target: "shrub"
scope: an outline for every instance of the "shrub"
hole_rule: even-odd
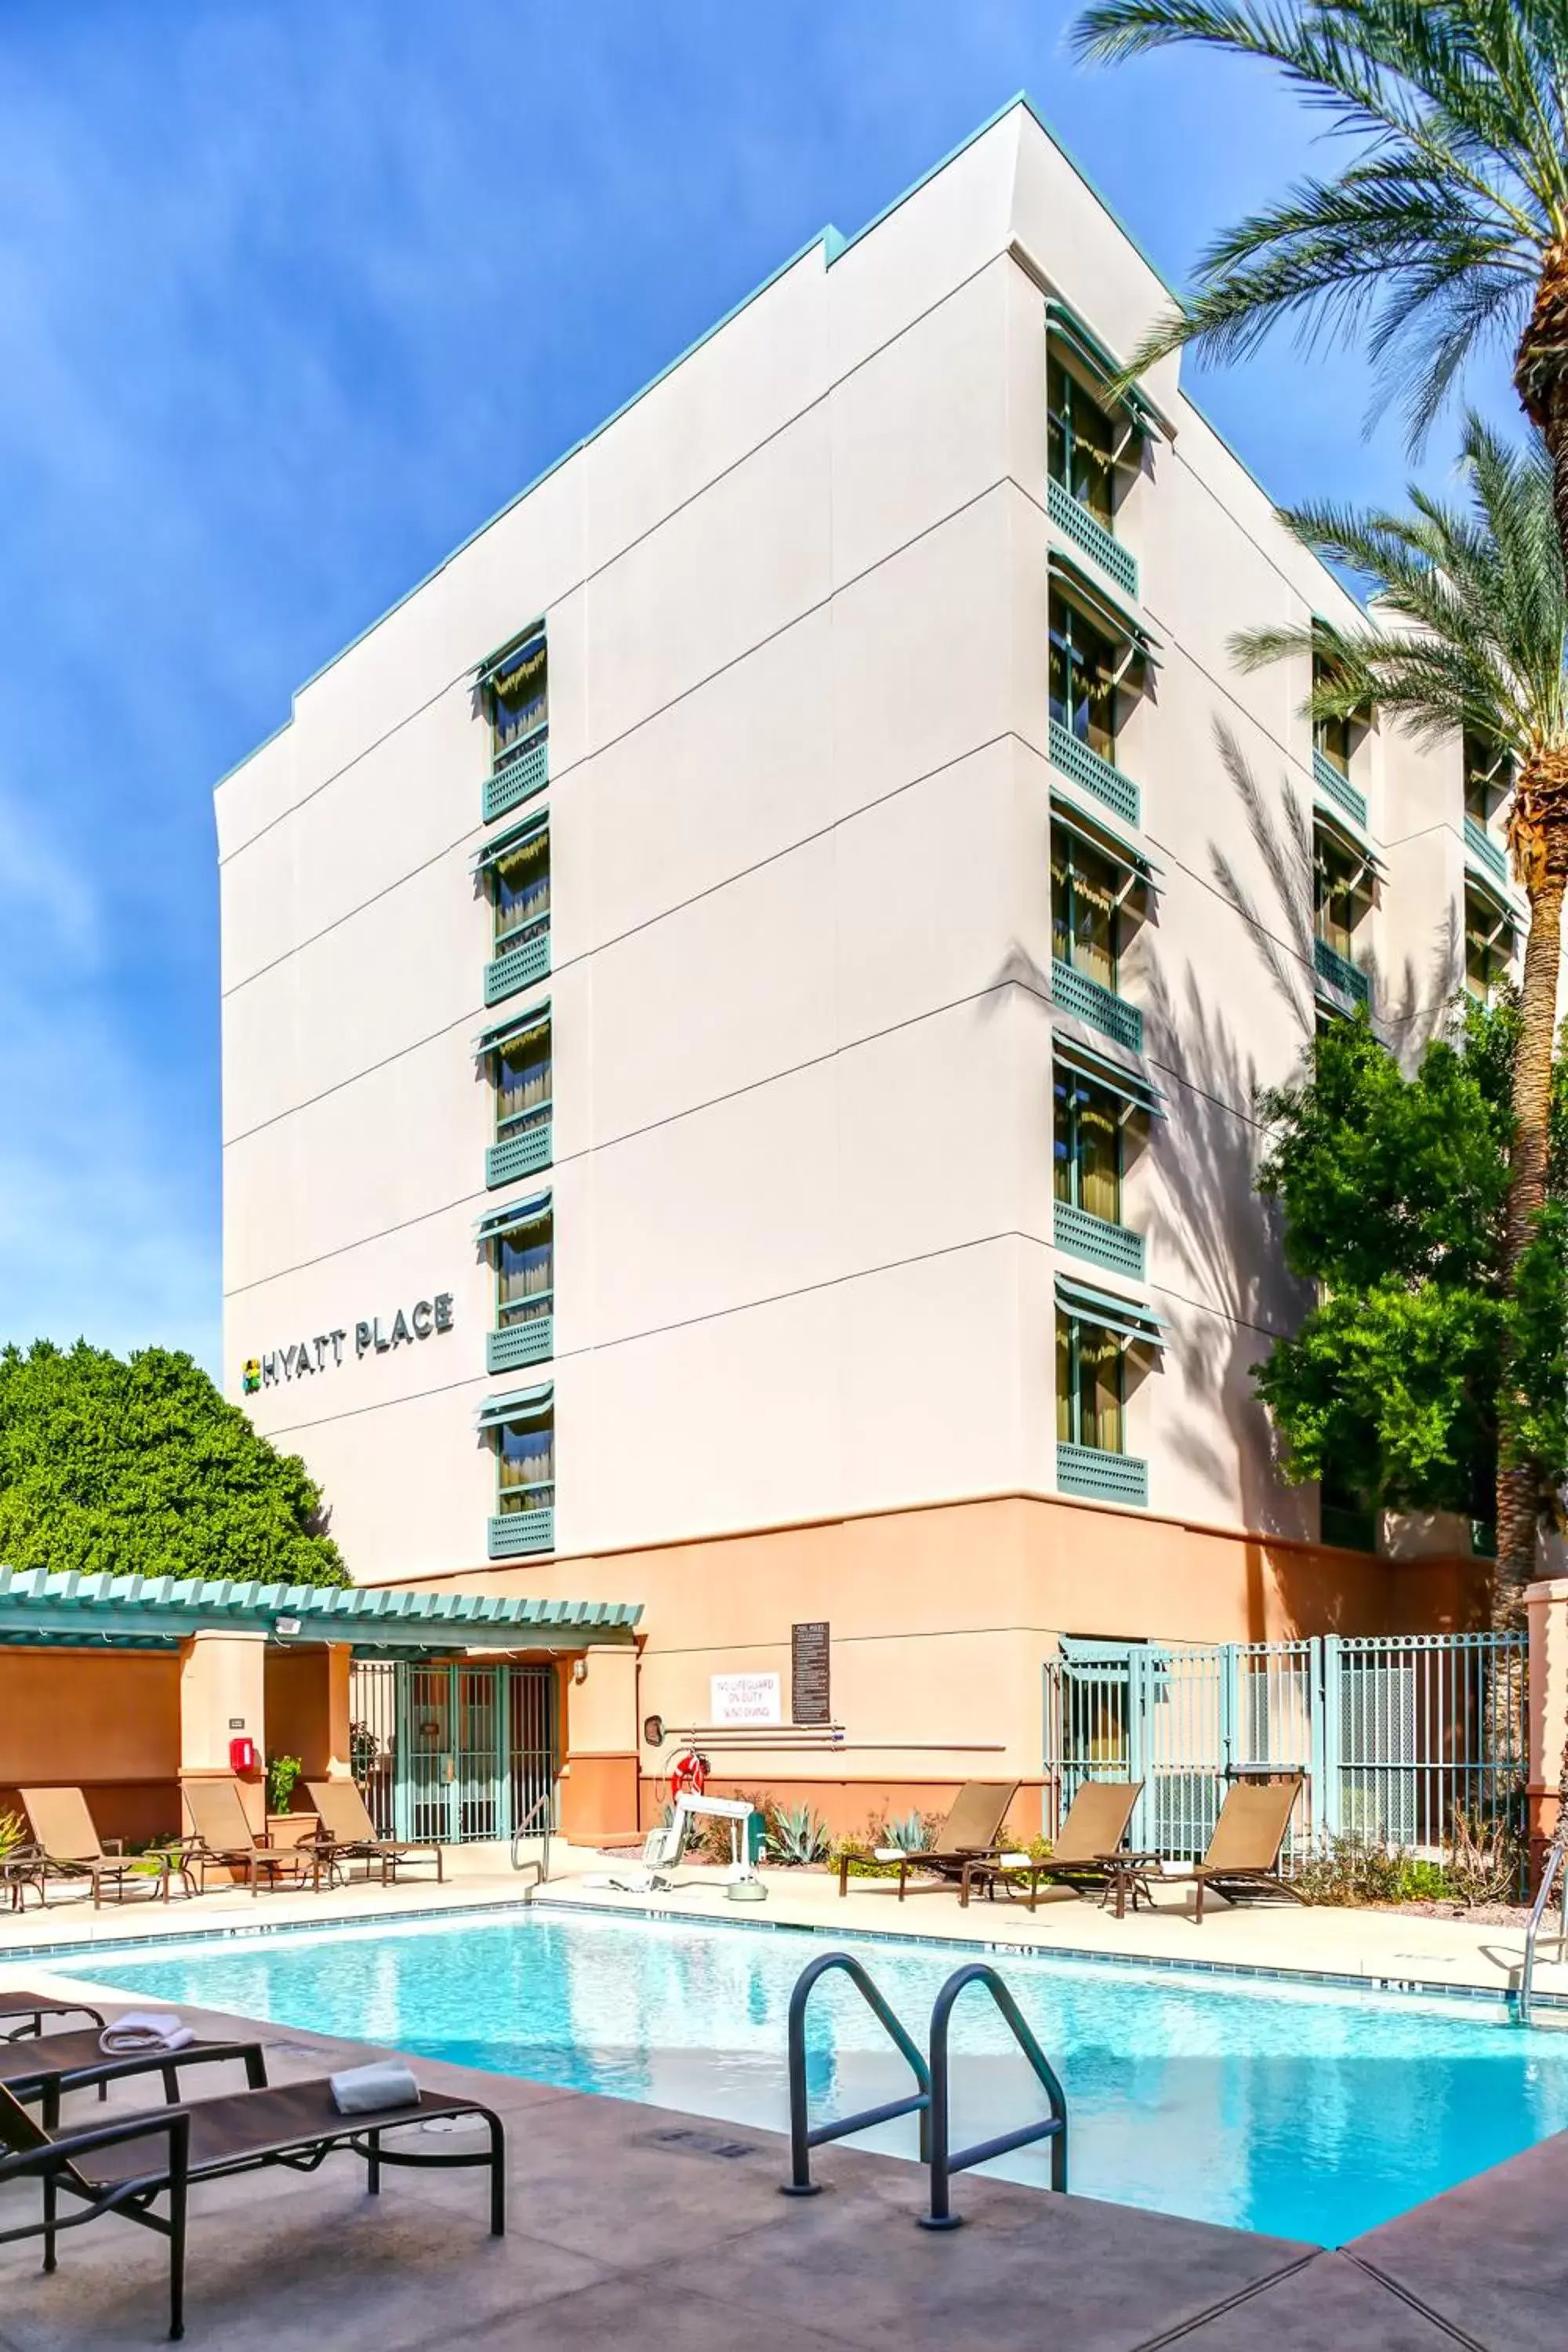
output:
[[[267,1804],[268,1812],[280,1814],[289,1811],[293,1790],[303,1774],[302,1760],[294,1756],[281,1755],[268,1759],[267,1767]]]
[[[29,1842],[28,1833],[21,1819],[15,1811],[0,1812],[0,1860]]]
[[[873,1840],[875,1845],[895,1846],[905,1852],[912,1853],[926,1849],[931,1843],[929,1819],[915,1810],[902,1817],[891,1817],[884,1821]]]
[[[1514,1821],[1501,1814],[1486,1821],[1456,1809],[1452,1821],[1447,1875],[1455,1896],[1468,1904],[1518,1902],[1524,1881],[1524,1854],[1520,1832]]]
[[[805,1802],[794,1808],[772,1806],[765,1815],[767,1844],[775,1861],[788,1866],[805,1866],[826,1860],[833,1848],[826,1822]]]

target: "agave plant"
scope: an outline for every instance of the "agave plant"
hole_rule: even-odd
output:
[[[807,1865],[825,1860],[831,1842],[826,1822],[805,1802],[795,1807],[773,1806],[767,1819],[767,1843],[778,1860],[787,1865]]]
[[[908,1853],[916,1853],[924,1849],[928,1843],[925,1822],[917,1809],[900,1819],[889,1819],[885,1822],[878,1843]]]

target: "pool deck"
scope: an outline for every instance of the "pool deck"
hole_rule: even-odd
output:
[[[1149,2352],[1177,2344],[1203,2352],[1561,2352],[1568,2267],[1561,2217],[1568,2200],[1568,2134],[1335,2252],[967,2176],[953,2187],[964,2227],[939,2237],[915,2228],[924,2177],[915,2166],[841,2147],[821,2151],[815,2167],[826,2193],[805,2203],[780,2198],[786,2147],[775,2135],[417,2059],[411,2063],[427,2087],[472,2096],[501,2114],[508,2132],[509,2234],[487,2236],[483,2174],[389,2172],[380,2200],[367,2200],[358,2159],[341,2154],[310,2177],[272,2171],[204,2186],[192,2196],[186,2341],[221,2352],[277,2352],[311,2342],[339,2352],[555,2352],[644,2340],[667,2352],[1000,2352],[1058,2344],[1077,2352]],[[106,2352],[162,2342],[166,2310],[163,2242],[110,2216],[67,2237],[56,2276],[40,2275],[37,2243],[0,2247],[0,2347],[6,2352]],[[271,2081],[287,2083],[383,2053],[292,2029],[258,2026]],[[205,2033],[247,2037],[245,2020],[192,2009],[189,2021]],[[104,2119],[90,2093],[66,2101],[66,2126]],[[110,2115],[151,2101],[145,2085],[115,2087]],[[6,2191],[8,2222],[29,2191]]]
[[[1043,1895],[1034,1914],[1023,1903],[977,1900],[963,1910],[952,1889],[928,1883],[900,1903],[891,1882],[853,1880],[844,1899],[829,1873],[773,1870],[762,1873],[769,1895],[763,1905],[735,1905],[726,1899],[723,1873],[683,1864],[669,1894],[626,1895],[586,1886],[584,1879],[606,1873],[605,1857],[554,1843],[550,1884],[539,1890],[508,1866],[504,1849],[457,1850],[455,1872],[443,1886],[413,1875],[388,1888],[361,1881],[321,1893],[226,1889],[163,1904],[139,1898],[94,1912],[85,1895],[58,1890],[44,1910],[0,1911],[0,1983],[38,1947],[72,1956],[98,1942],[360,1922],[380,1916],[417,1917],[533,1900],[742,1925],[795,1927],[829,1935],[895,1935],[1148,1962],[1305,1974],[1377,1984],[1507,1996],[1518,1982],[1524,1930],[1394,1913],[1275,1905],[1233,1909],[1213,1904],[1200,1928],[1193,1922],[1191,1890],[1173,1885],[1159,1894],[1159,1907],[1117,1919],[1097,1904],[1058,1892]],[[1552,1957],[1538,1965],[1537,1991],[1568,2003],[1568,1963]],[[608,1866],[629,1874],[637,1867],[634,1854]]]

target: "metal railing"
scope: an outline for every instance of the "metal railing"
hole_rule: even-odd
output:
[[[960,2226],[963,2217],[950,2210],[951,2175],[1048,2137],[1051,2141],[1051,2189],[1064,2194],[1068,2187],[1068,2119],[1065,2095],[1060,2083],[998,1972],[985,1963],[970,1963],[957,1969],[942,1987],[933,2007],[931,2029],[931,2212],[920,2218],[920,2227],[946,2231]],[[953,2153],[950,2147],[949,2032],[952,2010],[968,1985],[984,1984],[1047,2095],[1050,2107],[1049,2116]]]
[[[787,2035],[791,2139],[791,2180],[782,2185],[782,2194],[802,2197],[817,2194],[819,2186],[810,2179],[810,2149],[912,2113],[920,2116],[920,2156],[921,2163],[930,2163],[931,2137],[931,2077],[926,2060],[862,1964],[847,1954],[831,1951],[810,1963],[796,1980],[789,2004]],[[816,2126],[808,2126],[805,2029],[807,2004],[813,1989],[825,1975],[834,1971],[846,1973],[910,2068],[919,2087],[916,2093]]]
[[[920,2161],[929,2168],[930,2213],[917,2217],[921,2228],[944,2231],[959,2226],[963,2218],[951,2211],[952,2175],[1049,2137],[1051,2141],[1051,2189],[1065,2194],[1068,2185],[1068,2111],[1063,2087],[999,1973],[986,1963],[968,1963],[951,1974],[937,1994],[931,2018],[929,2063],[864,1967],[848,1954],[831,1951],[807,1965],[793,1988],[788,2014],[788,2072],[791,2143],[791,2179],[780,2187],[784,2194],[805,2197],[820,2190],[810,2176],[810,2149],[913,2113],[920,2116]],[[914,2093],[815,2126],[808,2125],[805,2021],[810,1996],[817,1982],[829,1972],[846,1973],[909,2065],[918,2086]],[[1044,2118],[956,2151],[951,2148],[950,2026],[952,2009],[968,1986],[984,1985],[1047,2095],[1050,2113]]]
[[[1524,2025],[1531,2023],[1534,1971],[1541,1929],[1554,1886],[1558,1891],[1559,1924],[1556,1943],[1559,1961],[1568,1955],[1568,1847],[1561,1835],[1554,1839],[1546,1857],[1526,1932],[1525,1948],[1517,1996],[1518,2021]]]
[[[542,1885],[549,1880],[550,1848],[555,1796],[552,1787],[541,1795],[514,1830],[510,1845],[510,1866],[515,1873],[524,1866],[531,1867],[536,1872],[535,1885]],[[522,1841],[532,1832],[533,1825],[542,1813],[544,1819],[541,1834],[542,1849],[540,1856],[529,1857],[526,1864],[520,1857],[520,1847]]]

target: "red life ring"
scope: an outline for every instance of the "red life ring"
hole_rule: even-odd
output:
[[[709,1769],[707,1759],[698,1751],[689,1749],[676,1759],[670,1773],[670,1791],[672,1800],[678,1800],[684,1792],[701,1794],[706,1785]]]

